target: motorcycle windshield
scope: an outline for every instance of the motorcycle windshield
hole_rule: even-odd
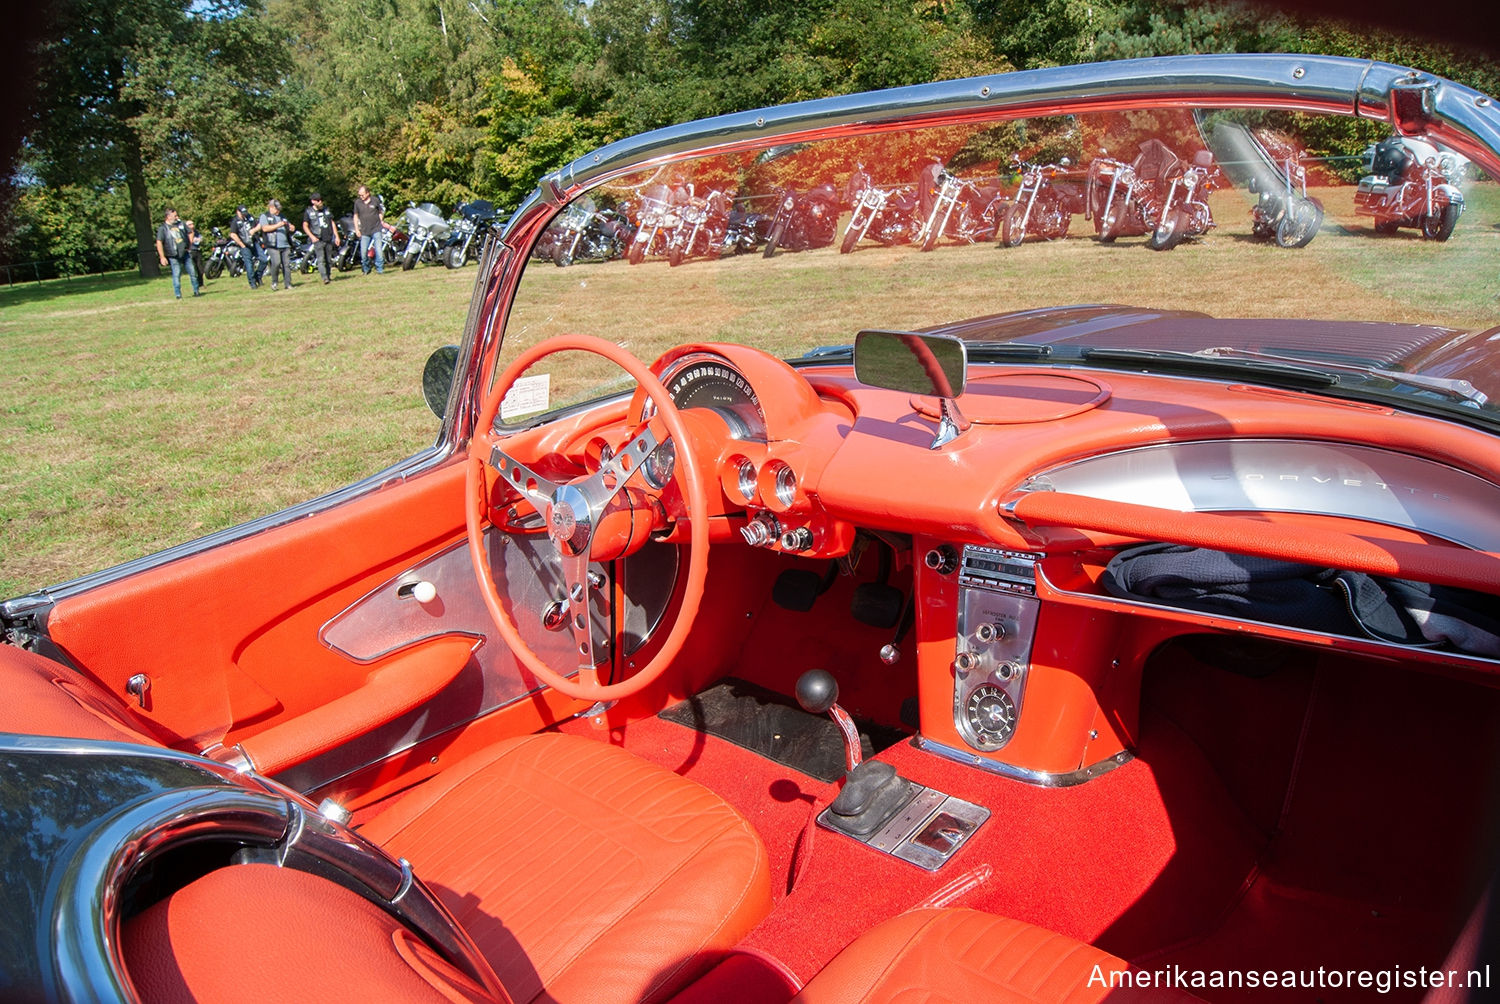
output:
[[[1401,128],[1477,167],[1436,186],[1362,190],[1365,150],[1396,132],[1391,91],[1410,79],[1406,69],[1337,58],[1235,56],[1161,59],[1027,72],[747,113],[627,140],[581,159],[546,182],[563,204],[536,196],[513,217],[505,239],[522,252],[572,200],[620,214],[635,236],[564,269],[525,253],[510,259],[524,269],[502,326],[484,327],[479,337],[507,339],[493,366],[551,335],[585,332],[628,338],[630,351],[648,362],[676,347],[716,342],[746,345],[787,361],[851,344],[860,329],[943,331],[976,342],[1049,345],[1030,365],[1081,370],[1132,367],[1197,377],[1177,356],[1201,357],[1204,380],[1231,354],[1262,354],[1331,373],[1322,393],[1486,423],[1499,419],[1500,369],[1485,346],[1500,314],[1490,282],[1500,245],[1496,106],[1452,83],[1433,88],[1428,118]],[[555,356],[532,411],[553,412],[625,387],[606,364]],[[710,195],[736,214],[763,214],[775,227],[728,231],[729,213],[709,211]],[[1233,379],[1280,387],[1289,368],[1243,366]],[[1255,190],[1287,194],[1286,164],[1305,172],[1285,198],[1257,201]],[[1021,196],[1022,171],[1046,165],[1035,184]],[[1119,171],[1141,157],[1169,171]],[[1392,380],[1392,372],[1423,374],[1436,380]]]

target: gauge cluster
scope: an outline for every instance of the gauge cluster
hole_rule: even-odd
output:
[[[801,374],[780,360],[737,345],[688,346],[664,357],[657,366],[664,387],[679,411],[707,410],[722,419],[728,438],[716,460],[719,486],[729,507],[744,513],[739,535],[751,546],[809,555],[834,556],[847,552],[853,538],[853,528],[827,516],[809,489],[810,478],[825,463],[828,452],[807,446],[830,421],[822,402]]]

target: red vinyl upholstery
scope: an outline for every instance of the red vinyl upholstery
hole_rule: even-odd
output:
[[[753,829],[720,798],[699,785],[608,744],[583,737],[546,733],[499,743],[455,765],[367,824],[361,833],[407,860],[472,936],[517,1004],[539,999],[563,1002],[651,1001],[664,999],[715,963],[768,912],[771,900],[767,855]]]
[[[127,969],[141,1000],[158,1004],[201,1002],[339,1000],[454,1004],[490,1002],[484,990],[435,954],[382,910],[354,893],[321,878],[265,863],[214,870],[122,925],[121,943]]]
[[[963,909],[930,909],[907,912],[868,931],[833,959],[794,1000],[800,1004],[876,1004],[880,1002],[936,1002],[983,1001],[987,1004],[1073,1004],[1196,1001],[1186,993],[1163,988],[1109,988],[1109,973],[1127,971],[1131,967],[1097,948],[1024,922]]]
[[[56,662],[10,645],[0,645],[0,677],[5,689],[5,700],[0,702],[0,732],[161,745],[144,719],[132,719],[122,704],[114,701],[93,681]]]

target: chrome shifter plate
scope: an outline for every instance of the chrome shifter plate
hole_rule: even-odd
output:
[[[991,815],[988,809],[930,788],[915,785],[916,793],[891,819],[866,839],[843,834],[929,871],[938,871]],[[831,830],[825,821],[832,809],[825,809],[818,817],[819,824]]]

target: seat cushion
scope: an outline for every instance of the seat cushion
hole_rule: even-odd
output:
[[[703,787],[601,741],[546,732],[502,742],[450,768],[363,826],[362,834],[409,861],[472,936],[517,1004],[534,1000],[545,990],[549,1002],[647,1001],[663,999],[718,961],[769,909],[771,899],[767,856],[755,831],[721,799]]]
[[[933,909],[908,912],[869,930],[833,959],[794,1000],[811,1004],[872,1004],[876,1002],[1024,1004],[1069,1004],[1194,1001],[1194,997],[1172,989],[1121,987],[1119,974],[1131,971],[1127,963],[1084,943],[1026,923],[971,910]]]

